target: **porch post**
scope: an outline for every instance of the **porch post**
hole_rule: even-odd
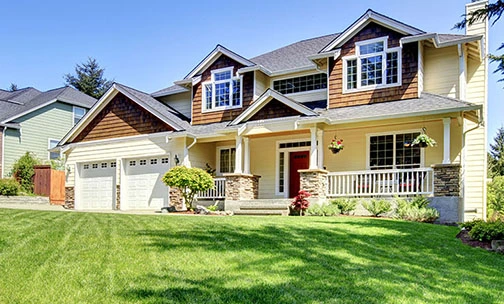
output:
[[[317,133],[318,152],[318,156],[317,161],[318,159],[318,164],[317,164],[319,169],[323,169],[324,165],[323,164],[324,155],[323,142],[323,130],[318,130]]]
[[[234,173],[237,174],[241,174],[242,172],[242,136],[237,136],[235,137],[236,143],[235,162],[235,169]]]
[[[443,164],[449,164],[451,163],[450,158],[450,130],[451,118],[443,118],[444,131],[443,144],[444,149],[443,152]]]
[[[248,136],[243,138],[244,142],[244,173],[246,174],[250,174],[250,151],[249,140]]]
[[[317,129],[316,127],[312,127],[310,128],[311,136],[310,152],[309,169],[318,169],[317,165],[318,163],[317,159],[318,155],[317,138]]]

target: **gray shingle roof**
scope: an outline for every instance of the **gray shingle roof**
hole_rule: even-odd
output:
[[[64,87],[42,92],[30,87],[14,91],[15,92],[0,91],[0,122],[6,123],[15,117],[23,113],[28,112],[54,100],[86,108],[90,108],[97,100],[71,87]]]
[[[445,42],[449,41],[462,39],[464,38],[471,37],[470,35],[452,34],[438,34],[439,40],[441,42]]]
[[[341,122],[362,120],[385,119],[389,117],[408,116],[415,116],[424,113],[432,113],[437,112],[442,113],[457,112],[463,109],[469,110],[478,107],[471,103],[451,98],[424,92],[420,98],[402,100],[364,105],[339,108],[319,111],[320,116],[327,118],[334,122]]]
[[[174,85],[169,87],[168,87],[155,92],[151,93],[151,96],[155,97],[159,97],[173,94],[182,92],[186,92],[189,91],[188,89],[178,85]]]
[[[336,38],[339,34],[332,34],[324,36],[303,40],[275,50],[250,59],[253,62],[266,68],[272,72],[277,72],[285,70],[295,69],[305,67],[315,67],[315,65],[312,61],[308,59],[308,56],[316,54],[330,42]]]
[[[130,94],[142,102],[160,115],[168,121],[170,125],[179,131],[182,130],[186,130],[190,128],[190,125],[186,117],[179,112],[157,100],[148,94],[124,85],[117,83],[113,84],[119,89],[124,91],[129,94]]]

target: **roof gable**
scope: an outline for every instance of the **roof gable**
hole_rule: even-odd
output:
[[[195,76],[201,73],[205,70],[217,60],[221,56],[219,55],[224,55],[228,57],[245,66],[251,66],[255,64],[247,59],[239,55],[220,45],[217,45],[195,68],[183,79],[190,79]]]
[[[342,45],[370,23],[373,22],[388,28],[405,35],[416,35],[425,33],[425,32],[396,20],[381,14],[369,9],[358,19],[337,37],[321,50],[319,53],[327,52],[339,47]]]
[[[269,89],[261,95],[255,102],[230,123],[230,125],[234,125],[251,120],[275,118],[298,115],[317,116],[317,113],[305,106],[289,98],[282,94],[271,89]]]

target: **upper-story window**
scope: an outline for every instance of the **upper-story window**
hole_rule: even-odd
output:
[[[205,82],[203,84],[203,111],[216,110],[222,110],[234,108],[238,108],[242,106],[242,81],[241,77],[233,77],[232,73],[233,71],[233,67],[225,68],[211,71],[211,81]]]
[[[86,109],[80,107],[74,106],[73,107],[73,119],[74,125],[78,123],[82,118],[85,114],[86,113]]]
[[[355,43],[355,55],[343,57],[343,65],[344,77],[343,92],[348,92],[396,86],[401,85],[401,47],[388,48],[387,41],[389,37],[378,38]]]
[[[316,74],[304,76],[278,80],[273,81],[273,89],[283,94],[288,94],[297,93],[315,90],[326,89],[327,87],[327,75],[323,73],[319,73],[321,74]]]

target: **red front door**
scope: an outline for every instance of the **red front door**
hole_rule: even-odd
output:
[[[300,189],[300,175],[298,170],[303,169],[309,169],[309,151],[302,151],[300,152],[291,152],[289,158],[290,156],[290,161],[289,172],[290,170],[289,179],[289,197],[291,198],[295,197],[298,193]]]

